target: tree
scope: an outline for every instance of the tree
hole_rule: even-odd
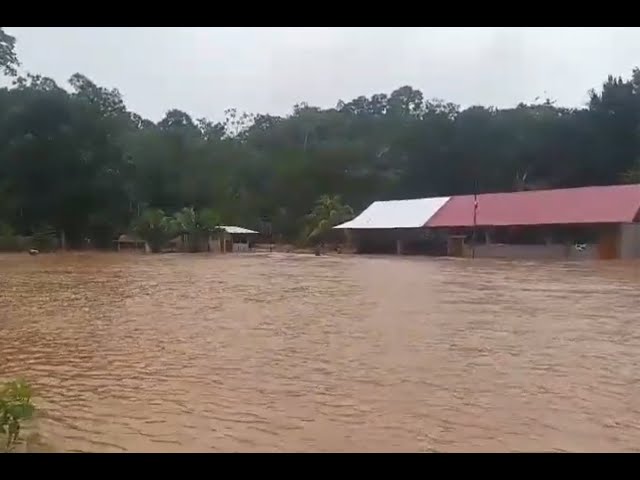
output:
[[[17,56],[15,52],[15,37],[12,36],[6,33],[2,27],[0,27],[0,68],[4,73],[5,75],[13,77],[17,75],[17,68],[20,64]]]
[[[70,77],[69,82],[75,93],[75,96],[88,102],[97,108],[102,116],[106,117],[122,115],[126,113],[126,108],[120,92],[116,89],[108,89],[98,86],[87,77],[79,73],[76,73]]]
[[[180,229],[174,218],[167,216],[161,209],[145,209],[139,217],[135,219],[131,230],[141,239],[147,242],[152,253],[159,253],[168,243],[172,239],[179,233]]]
[[[306,240],[310,243],[321,244],[333,227],[348,220],[353,217],[353,211],[351,207],[342,203],[339,195],[323,195],[317,201],[311,213],[307,217],[307,229]]]
[[[186,238],[189,251],[194,252],[205,250],[209,251],[209,239],[219,230],[220,220],[219,216],[213,209],[204,209],[200,211],[195,211],[193,207],[188,208],[186,207],[179,212],[175,216],[179,230]]]

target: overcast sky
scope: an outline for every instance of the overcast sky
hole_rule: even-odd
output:
[[[547,96],[566,106],[579,106],[586,102],[588,89],[599,86],[609,74],[629,76],[632,68],[640,65],[640,28],[634,28],[349,28],[162,28],[102,27],[78,28],[4,27],[7,32],[17,37],[17,51],[24,70],[49,76],[62,84],[75,72],[83,73],[101,86],[116,87],[121,91],[129,108],[153,120],[159,120],[169,108],[180,108],[195,117],[205,116],[217,120],[222,118],[224,109],[231,107],[254,113],[286,114],[300,101],[323,107],[335,106],[338,99],[349,100],[357,96],[386,92],[407,84],[419,89],[429,98],[437,97],[466,106],[475,104],[509,106]]]

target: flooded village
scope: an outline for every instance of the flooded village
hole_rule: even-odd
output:
[[[612,251],[577,237],[565,246],[575,251],[578,239],[587,244],[567,257],[565,249],[545,244],[496,244],[497,258],[490,258],[485,237],[475,248],[465,243],[439,256],[416,252],[414,240],[433,247],[433,237],[423,225],[449,218],[442,198],[375,204],[336,230],[357,231],[361,238],[389,228],[387,245],[403,245],[391,255],[360,254],[322,255],[271,252],[250,242],[259,232],[227,225],[206,253],[141,254],[146,249],[120,237],[117,252],[56,253],[26,259],[20,254],[0,254],[0,303],[4,311],[2,361],[4,375],[28,376],[42,392],[38,401],[45,414],[38,419],[39,440],[64,451],[533,451],[633,451],[640,437],[639,411],[629,401],[638,394],[635,380],[640,337],[635,334],[640,286],[640,259],[619,258],[640,245],[621,236],[639,226],[640,189],[639,185],[608,189],[622,198],[617,210],[609,206],[584,219],[593,225],[604,210],[615,212],[609,221],[635,220],[617,228],[621,247],[615,259],[599,260],[599,253]],[[493,213],[490,200],[477,199],[477,220],[485,227]],[[515,215],[520,203],[514,200],[501,205],[502,216]],[[559,216],[575,211],[570,204],[553,212]],[[463,225],[455,225],[452,238],[461,238]],[[185,416],[185,407],[198,413]],[[514,247],[509,259],[503,252]],[[451,236],[443,244],[451,249]],[[179,252],[185,243],[173,245]]]
[[[127,84],[135,72],[119,77],[134,100],[149,91],[164,113],[147,118],[128,109],[123,92],[77,72],[66,81],[24,70],[38,56],[22,54],[20,43],[59,61],[76,56],[49,51],[59,33],[0,26],[0,76],[10,80],[0,91],[0,452],[638,452],[640,441],[640,275],[640,69],[631,67],[631,76],[608,76],[581,107],[563,107],[550,98],[508,107],[478,106],[462,107],[405,85],[385,93],[370,93],[323,108],[283,95],[293,107],[289,114],[248,113],[226,106],[239,98],[224,88],[237,82],[247,106],[269,94],[268,82],[256,89],[254,63],[244,65],[253,83],[241,87],[243,68],[220,84],[225,69],[203,72],[209,62],[172,59],[161,77],[137,89]],[[118,28],[111,33],[131,36],[126,51],[142,66],[166,60],[145,50],[148,42],[190,37],[192,30]],[[225,112],[214,120],[163,105],[172,84],[193,92],[199,106]],[[253,49],[263,48],[279,35],[293,35],[296,46],[311,37],[329,49],[316,30],[237,30],[238,39],[253,31]],[[100,29],[70,30],[67,51],[106,35]],[[209,53],[222,43],[209,35],[227,35],[224,30],[199,29],[196,50]],[[175,65],[190,65],[188,78],[170,81]],[[93,47],[107,63],[112,41]],[[205,93],[190,82],[207,79]],[[227,50],[215,50],[230,61]]]

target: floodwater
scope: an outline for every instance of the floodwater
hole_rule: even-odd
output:
[[[612,262],[555,263],[392,257],[323,256],[284,254],[192,255],[88,254],[0,255],[0,378],[24,377],[33,384],[40,413],[36,423],[40,438],[55,451],[634,451],[640,447],[640,264]]]

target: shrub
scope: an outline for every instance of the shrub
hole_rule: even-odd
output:
[[[12,381],[0,386],[0,439],[5,452],[11,452],[19,442],[19,437],[22,424],[33,416],[35,408],[31,400],[31,388],[25,381]]]
[[[0,251],[11,252],[16,252],[22,250],[23,248],[22,242],[21,242],[19,237],[15,236],[8,236],[2,235],[0,238]]]

